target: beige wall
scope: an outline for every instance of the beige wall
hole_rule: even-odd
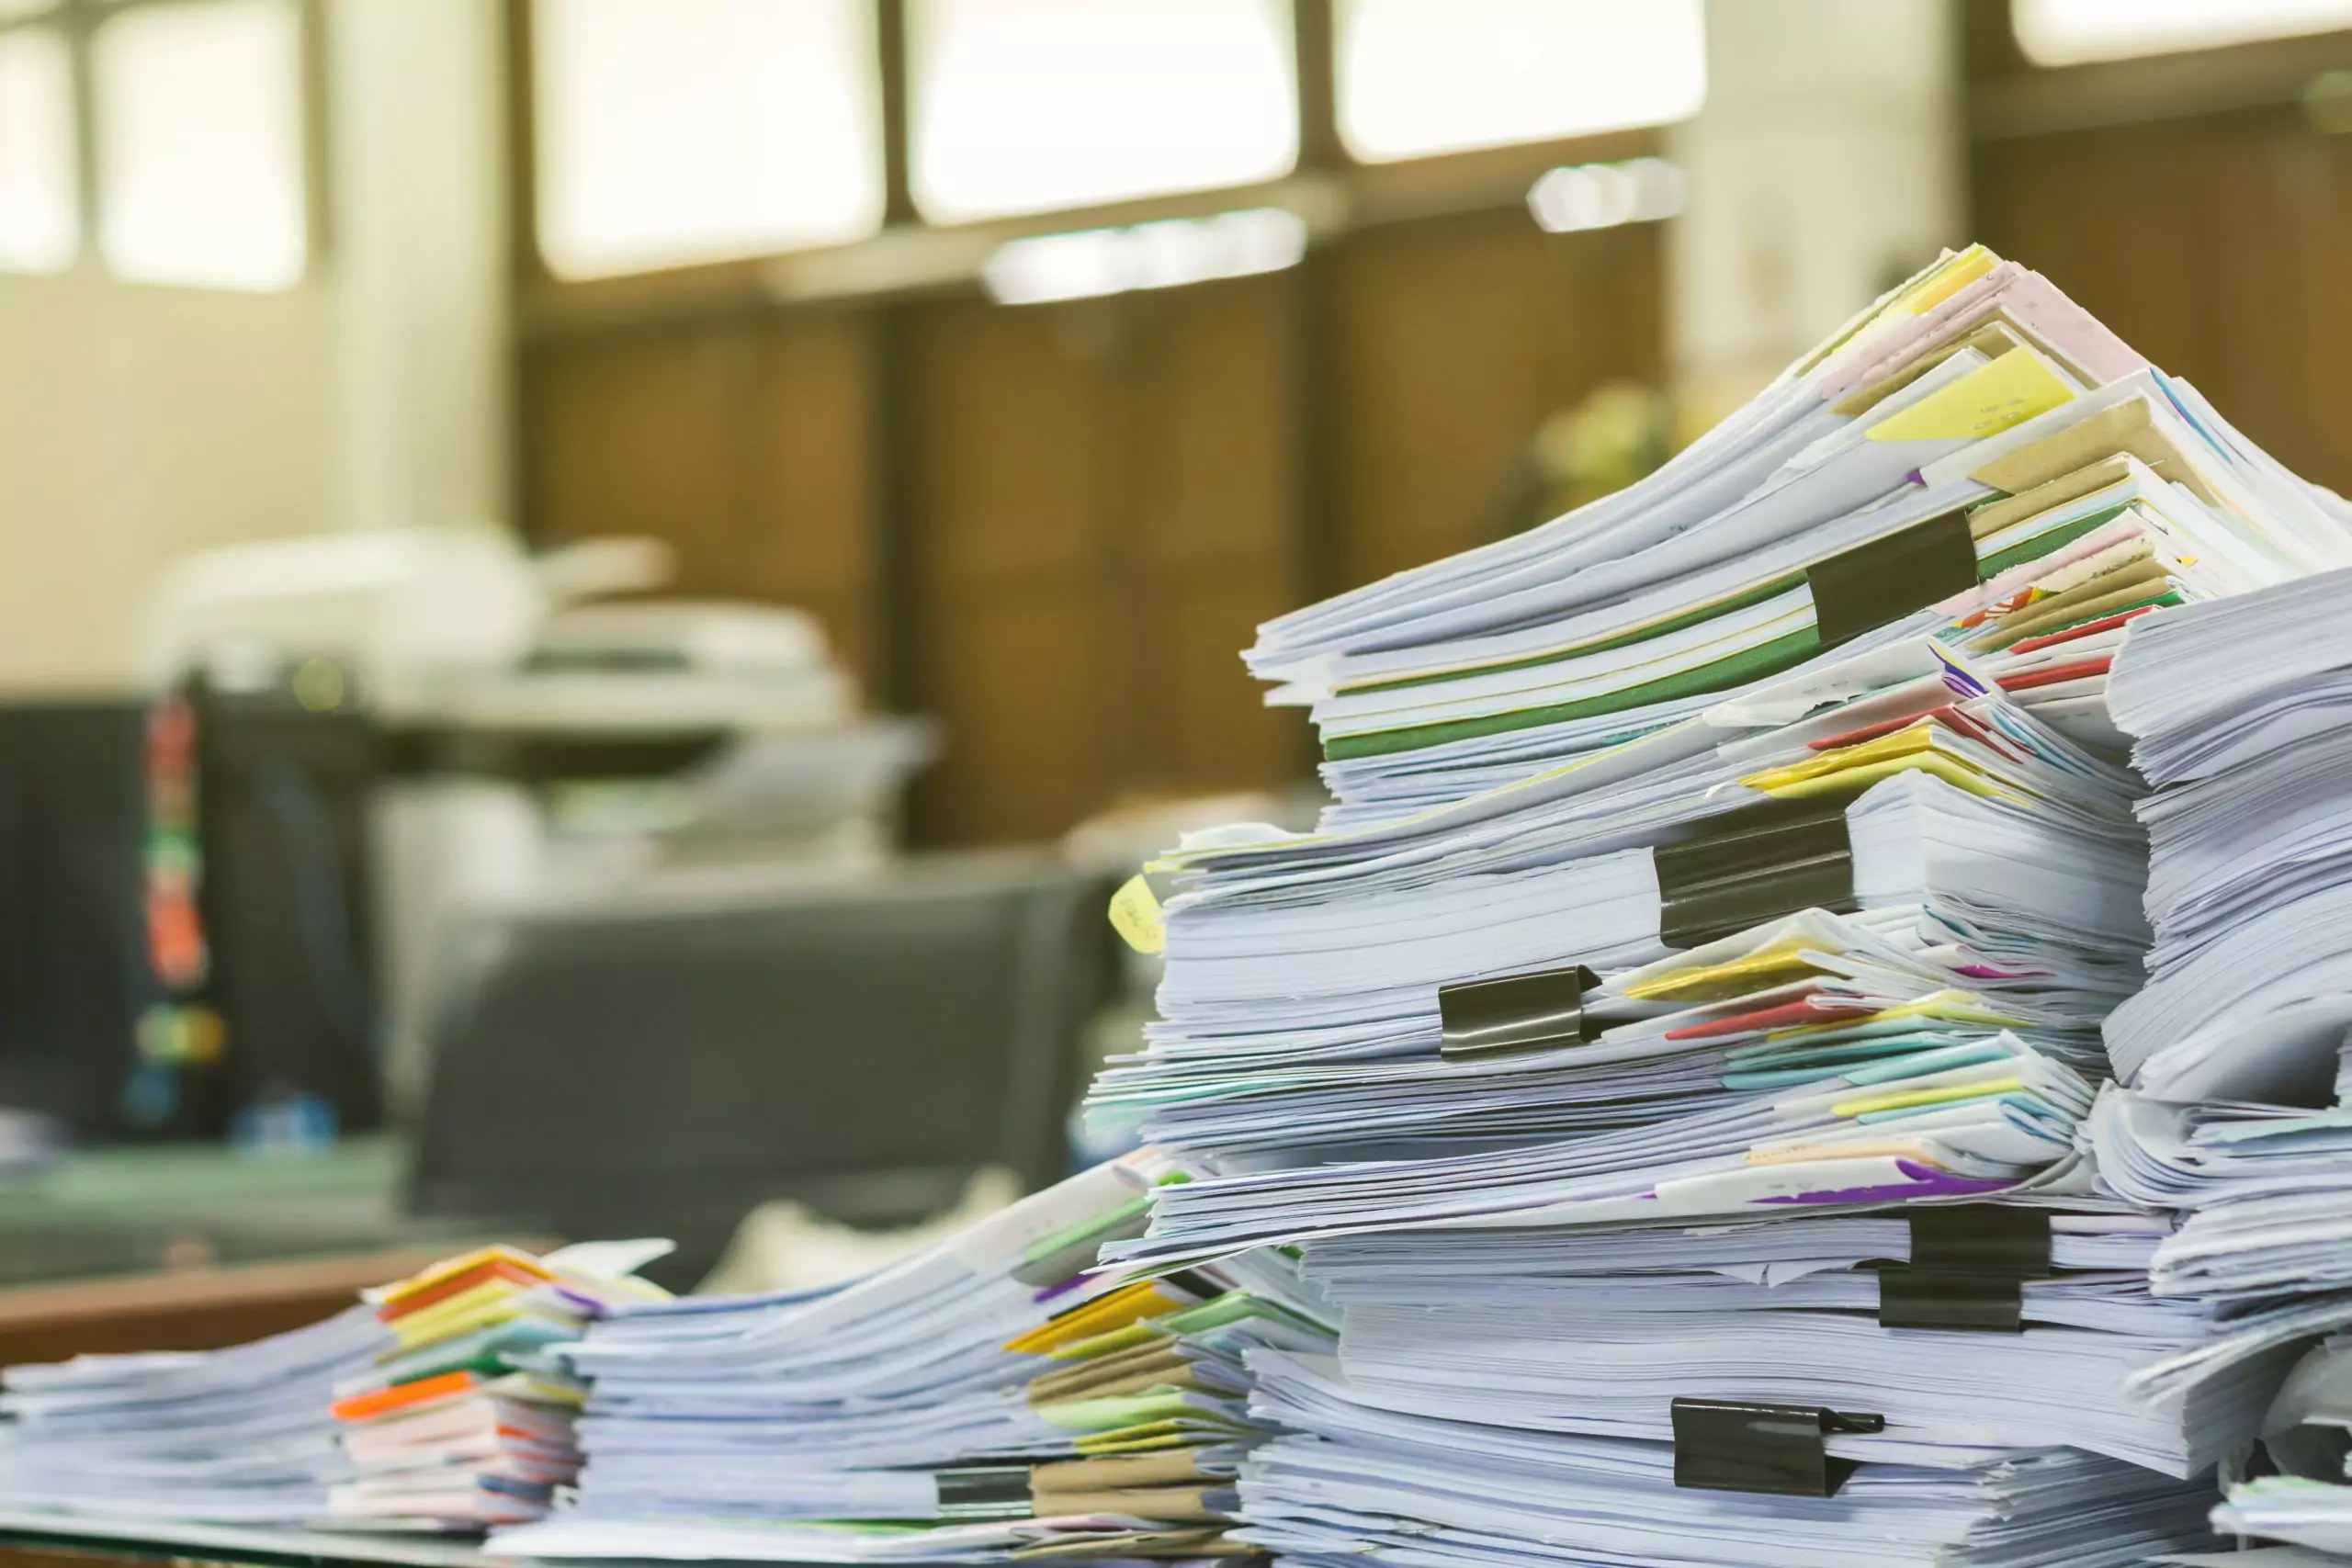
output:
[[[93,265],[69,276],[0,276],[0,694],[129,689],[134,679],[140,611],[155,573],[180,554],[217,545],[336,528],[497,521],[506,502],[503,61],[499,0],[335,0],[326,14],[328,246],[300,289],[279,294],[242,294],[119,284]]]
[[[146,581],[174,556],[215,543],[311,531],[332,525],[334,504],[334,301],[319,283],[284,294],[247,295],[123,285],[94,275],[0,278],[0,691],[99,690],[128,685],[135,652],[136,611]]]
[[[1951,0],[1708,0],[1709,97],[1701,114],[1668,132],[1668,146],[1689,177],[1686,212],[1670,228],[1668,321],[1677,372],[1720,395],[1719,415],[1894,281],[1923,265],[1942,246],[1966,243],[1957,17]]]

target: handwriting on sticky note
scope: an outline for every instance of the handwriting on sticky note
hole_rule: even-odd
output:
[[[1144,874],[1139,873],[1123,885],[1113,897],[1108,909],[1112,925],[1131,948],[1140,953],[1158,953],[1165,950],[1165,927],[1162,908]]]

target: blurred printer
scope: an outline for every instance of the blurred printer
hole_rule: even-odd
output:
[[[413,528],[232,547],[186,558],[164,576],[147,621],[147,677],[193,773],[185,790],[149,788],[150,797],[192,800],[181,874],[201,956],[141,1025],[129,1103],[159,1133],[298,1138],[368,1126],[420,1092],[426,1072],[423,1016],[443,937],[469,909],[597,896],[657,869],[685,863],[783,863],[856,875],[892,853],[901,787],[933,748],[925,722],[868,715],[813,618],[789,608],[647,598],[668,576],[667,554],[646,540],[594,541],[534,558],[495,528]]]

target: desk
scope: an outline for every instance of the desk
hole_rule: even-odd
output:
[[[317,1259],[197,1269],[0,1289],[0,1366],[65,1359],[75,1354],[208,1349],[243,1343],[317,1322],[356,1303],[360,1290],[412,1275],[480,1241],[455,1240]],[[507,1238],[534,1251],[550,1245],[537,1238]]]
[[[440,1243],[445,1253],[458,1250],[452,1240],[499,1228],[490,1220],[420,1220],[405,1213],[403,1199],[410,1157],[404,1142],[390,1136],[368,1136],[302,1154],[246,1155],[218,1145],[108,1147],[74,1151],[40,1171],[0,1180],[0,1286],[146,1273],[195,1261],[221,1264],[276,1262]]]
[[[496,1568],[507,1560],[492,1557],[471,1544],[454,1543],[435,1537],[270,1529],[179,1523],[140,1525],[44,1514],[0,1510],[0,1568],[90,1568],[94,1561],[137,1563],[197,1562],[254,1565],[257,1568]]]

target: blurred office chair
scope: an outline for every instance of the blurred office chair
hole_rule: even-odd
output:
[[[1059,1177],[1069,1164],[1064,1121],[1079,1088],[1086,1023],[1116,978],[1102,908],[1108,886],[1046,856],[971,855],[917,859],[854,883],[656,881],[592,903],[481,914],[452,931],[430,1016],[434,1066],[413,1174],[412,1206],[420,1213],[492,1218],[575,1237],[666,1234],[681,1245],[665,1276],[691,1280],[715,1262],[741,1215],[763,1201],[787,1197],[849,1224],[902,1225],[951,1205],[975,1168],[1009,1166],[1033,1189]]]

